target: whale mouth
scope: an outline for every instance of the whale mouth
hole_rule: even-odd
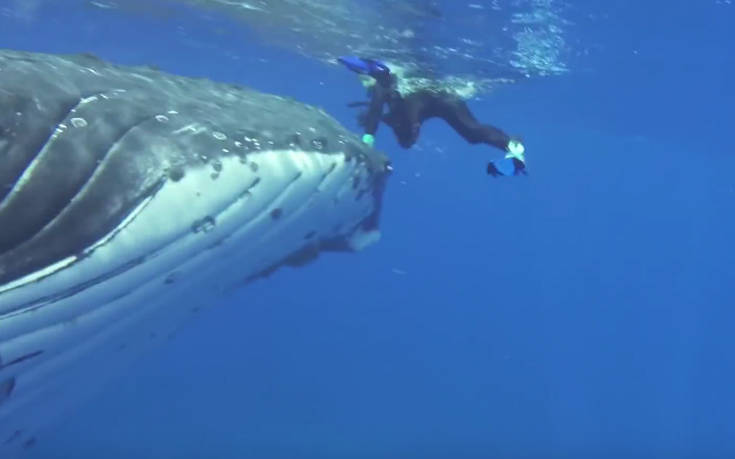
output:
[[[163,179],[124,215],[118,225],[92,242],[62,257],[48,261],[38,269],[19,275],[10,270],[16,258],[33,261],[35,253],[17,258],[16,252],[28,254],[23,244],[0,254],[0,267],[11,279],[0,285],[0,295],[5,294],[5,305],[0,308],[0,313],[9,313],[55,303],[121,275],[170,251],[191,233],[209,239],[208,234],[225,221],[231,224],[207,244],[220,245],[227,243],[246,227],[266,219],[277,225],[296,216],[309,219],[313,228],[304,234],[302,248],[295,247],[297,254],[288,255],[284,258],[291,261],[301,253],[317,254],[321,251],[358,251],[379,239],[379,222],[385,185],[390,167],[386,164],[379,170],[370,170],[366,163],[344,154],[322,154],[289,150],[285,151],[265,151],[249,156],[247,162],[240,158],[223,158],[218,162],[216,179],[206,167],[195,168],[175,181]],[[293,264],[277,260],[264,271],[271,272],[282,264]],[[115,242],[122,238],[126,251],[116,251]],[[206,244],[192,248],[191,257]]]
[[[169,338],[180,325],[224,293],[272,273],[282,266],[303,266],[325,251],[357,251],[377,241],[384,190],[392,168],[386,156],[365,146],[330,117],[312,107],[243,88],[168,75],[149,69],[119,67],[83,57],[63,57],[5,51],[0,52],[0,104],[9,108],[0,114],[0,157],[6,158],[0,170],[0,419],[0,456],[5,457],[34,443],[34,433],[86,399],[150,347]]]

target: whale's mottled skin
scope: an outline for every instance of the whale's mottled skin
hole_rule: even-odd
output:
[[[302,265],[323,250],[355,250],[377,239],[382,193],[390,167],[386,157],[367,147],[322,111],[295,101],[236,86],[170,75],[152,69],[112,65],[91,56],[57,56],[0,50],[0,457],[7,458],[35,444],[38,429],[75,406],[151,344],[164,339],[200,306],[197,300],[242,285],[285,264]]]

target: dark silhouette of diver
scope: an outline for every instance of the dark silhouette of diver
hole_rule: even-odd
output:
[[[397,88],[397,76],[383,63],[373,59],[345,56],[337,60],[354,72],[372,77],[376,82],[370,90],[371,98],[369,102],[355,102],[348,106],[368,106],[368,110],[359,117],[359,122],[365,130],[362,141],[372,146],[380,121],[390,126],[393,130],[400,145],[404,148],[410,148],[417,140],[422,123],[429,118],[442,118],[460,135],[471,144],[485,143],[506,152],[506,158],[490,162],[487,167],[487,173],[493,176],[526,174],[523,144],[496,127],[478,122],[462,99],[446,91],[421,89],[404,96],[400,94]],[[388,107],[388,114],[383,114],[386,103]]]

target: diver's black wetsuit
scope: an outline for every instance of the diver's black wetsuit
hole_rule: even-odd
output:
[[[411,147],[417,140],[421,124],[426,120],[432,118],[440,118],[444,120],[468,142],[473,144],[484,143],[506,151],[511,138],[503,131],[493,126],[479,123],[475,118],[463,100],[447,92],[421,90],[402,97],[396,88],[396,78],[394,74],[380,75],[373,87],[368,110],[362,117],[361,122],[367,134],[374,135],[378,128],[379,122],[382,121],[392,127],[400,145],[405,148]],[[383,108],[386,103],[389,109],[387,114],[383,115]]]

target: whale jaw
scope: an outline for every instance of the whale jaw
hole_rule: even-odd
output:
[[[196,315],[204,305],[212,305],[217,295],[286,265],[301,266],[324,250],[360,250],[378,239],[377,221],[386,173],[349,154],[307,152],[296,150],[274,150],[249,154],[246,161],[237,157],[223,158],[214,172],[208,165],[189,169],[178,180],[164,179],[154,191],[139,202],[115,228],[74,255],[0,285],[0,452],[4,458],[33,445],[37,431],[84,401],[102,387],[105,381],[121,372],[145,350],[171,336],[181,323]]]

